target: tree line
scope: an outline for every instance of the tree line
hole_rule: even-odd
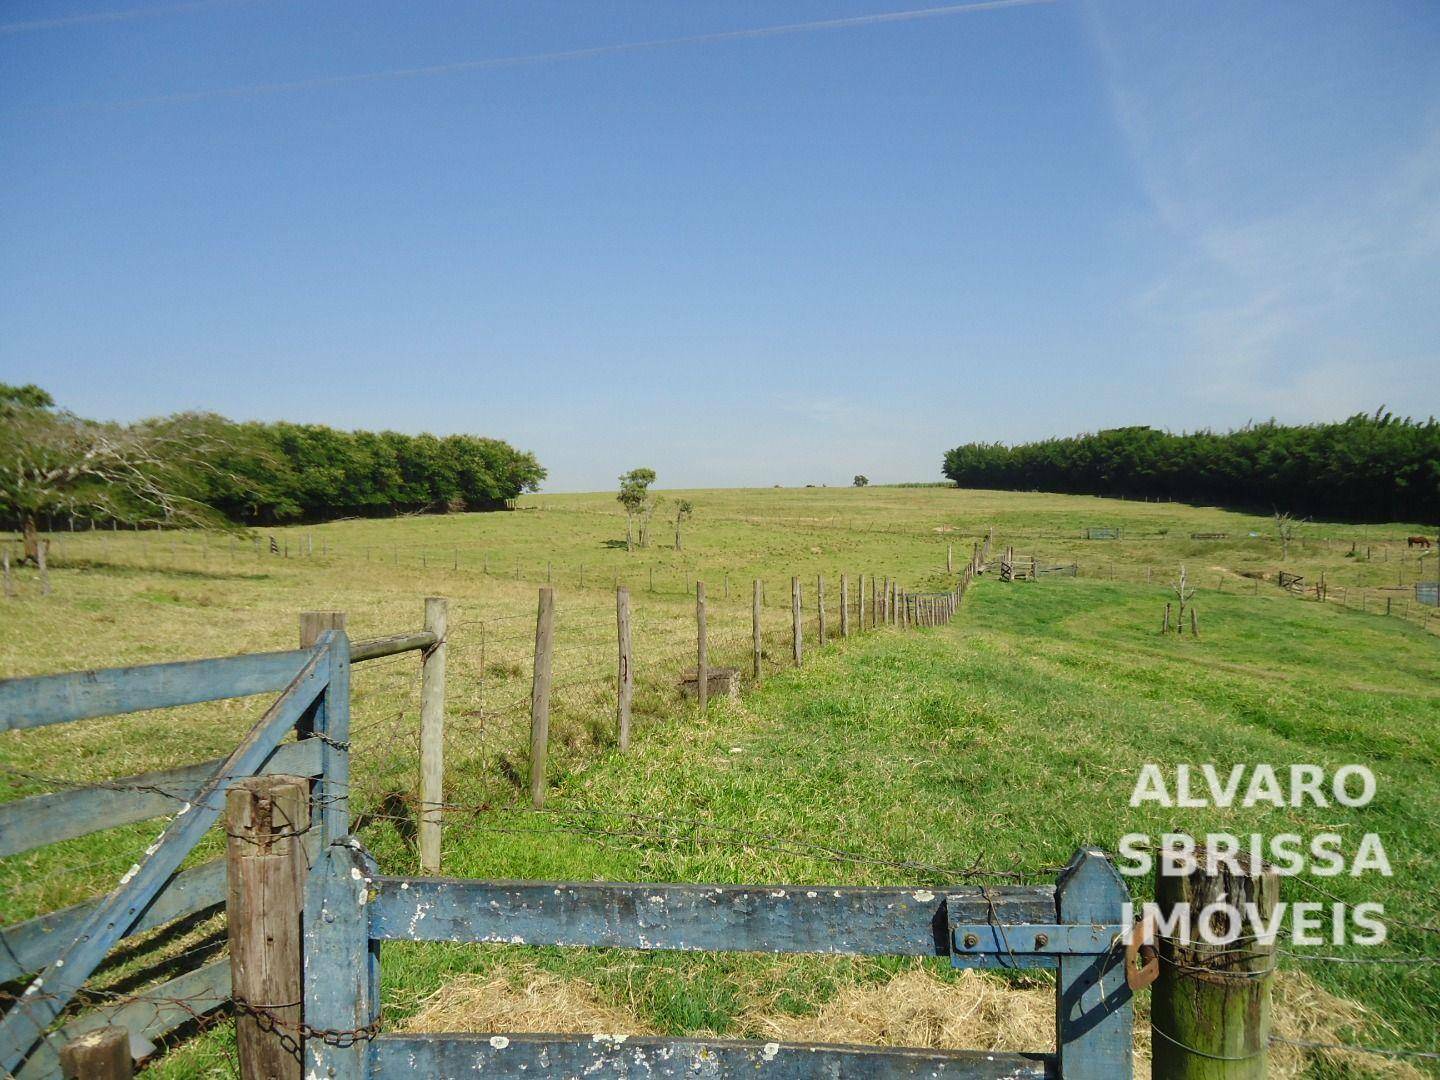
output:
[[[945,452],[942,473],[961,487],[1166,499],[1351,521],[1440,522],[1440,424],[1432,417],[1422,422],[1379,411],[1372,415],[1359,414],[1340,422],[1289,426],[1270,421],[1219,434],[1207,431],[1177,434],[1143,425],[1009,446],[997,443],[968,443]]]
[[[124,424],[91,420],[59,407],[42,387],[0,385],[0,516],[25,530],[27,554],[34,548],[37,523],[47,517],[73,516],[101,523],[194,525],[271,524],[363,516],[501,508],[524,491],[535,491],[547,473],[534,456],[500,440],[469,435],[409,435],[393,432],[344,431],[314,424],[238,422],[211,413],[185,413]]]

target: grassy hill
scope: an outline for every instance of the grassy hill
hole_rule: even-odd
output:
[[[168,535],[62,536],[52,597],[41,598],[29,576],[8,608],[0,674],[11,675],[289,646],[298,610],[346,609],[356,640],[417,626],[422,595],[452,597],[452,653],[447,782],[451,800],[485,809],[451,816],[445,835],[445,872],[465,876],[936,885],[972,869],[1047,881],[1079,844],[1113,847],[1124,832],[1378,832],[1395,875],[1286,881],[1285,899],[1383,900],[1392,929],[1386,958],[1440,961],[1436,811],[1440,807],[1438,641],[1414,622],[1301,599],[1242,573],[1275,571],[1280,550],[1265,519],[1166,504],[921,488],[686,493],[698,510],[677,553],[657,514],[652,548],[625,553],[622,514],[610,495],[534,497],[518,513],[342,523],[274,533],[288,560],[240,543]],[[915,977],[914,965],[884,961],[579,953],[430,945],[386,948],[386,1023],[464,1022],[528,995],[563,1021],[566,1003],[648,1030],[766,1035],[808,1022],[811,1038],[850,1032],[835,1008]],[[1081,577],[1010,585],[982,579],[951,627],[918,632],[882,631],[813,652],[802,671],[787,670],[788,577],[802,575],[812,622],[813,575],[826,573],[833,605],[837,572],[890,574],[915,587],[942,583],[949,543],[958,567],[993,522],[996,545],[1081,565]],[[94,780],[224,752],[258,711],[233,703],[6,735],[0,765],[59,780]],[[1158,810],[1127,805],[1140,763],[1367,763],[1380,781],[1376,801],[1362,809]],[[412,659],[355,670],[357,809],[373,811],[363,834],[387,871],[415,871],[404,819],[415,781],[416,673]],[[1293,1007],[1286,1019],[1326,1013],[1334,1038],[1440,1050],[1440,966],[1335,962],[1285,954],[1288,985],[1343,998]],[[146,825],[0,861],[0,896],[16,918],[102,889],[154,835]],[[535,593],[548,565],[560,607],[555,791],[544,816],[517,810]],[[1425,567],[1402,544],[1415,527],[1303,526],[1285,567],[1337,587],[1378,589]],[[701,718],[673,685],[693,646],[693,603],[684,586],[700,576],[708,583],[715,661],[749,668],[749,580],[765,579],[767,682]],[[613,585],[618,576],[635,592],[640,730],[629,756],[612,749]],[[1158,635],[1168,580],[1182,560],[1199,580],[1200,638]],[[158,1075],[227,1074],[223,1027],[162,1060]],[[1370,1058],[1295,1059],[1314,1075],[1360,1075]],[[975,985],[931,964],[923,974],[937,994],[973,994]],[[47,787],[13,773],[0,775],[9,798]],[[1121,527],[1120,541],[1081,541],[1084,526]],[[1004,1000],[1043,992],[1043,979],[1016,980]],[[1227,541],[1191,541],[1190,532],[1229,532]]]

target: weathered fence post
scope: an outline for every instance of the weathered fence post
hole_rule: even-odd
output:
[[[879,627],[880,610],[879,612],[879,583],[875,575],[872,572],[870,581],[871,587],[870,591],[871,609],[871,628]]]
[[[947,574],[953,574],[953,544],[947,544],[947,551],[946,566]]]
[[[549,705],[553,648],[554,618],[554,589],[548,586],[539,589],[531,701],[531,740],[530,785],[532,806],[537,809],[543,807],[546,793],[546,762],[548,751]]]
[[[13,598],[15,594],[14,584],[11,571],[10,551],[7,544],[0,556],[0,560],[3,560],[3,590],[6,598]]]
[[[857,624],[859,632],[863,632],[865,628],[865,573],[860,573],[857,579]]]
[[[1172,606],[1170,602],[1166,602],[1165,609],[1162,625],[1162,633],[1168,633],[1170,628],[1171,614]]]
[[[803,659],[802,594],[800,581],[798,576],[792,576],[792,643],[793,661],[796,666],[801,666]]]
[[[817,574],[817,596],[818,630],[819,646],[824,647],[827,638],[826,611],[824,585],[824,574]]]
[[[1190,609],[1190,629],[1193,637],[1198,637],[1198,624],[1196,610],[1193,604]]]
[[[700,712],[706,711],[708,704],[708,682],[709,674],[705,583],[701,580],[696,582],[697,658],[697,698]]]
[[[621,752],[628,751],[630,739],[631,705],[633,689],[631,642],[631,626],[628,588],[620,585],[616,590],[618,660],[617,683],[617,739]]]
[[[761,579],[757,578],[753,580],[752,611],[752,654],[753,676],[757,684],[763,680],[762,624],[763,585]]]
[[[65,1080],[132,1080],[133,1066],[129,1045],[129,1032],[125,1027],[112,1025],[100,1027],[80,1034],[61,1048],[60,1059],[62,1074]],[[298,1061],[293,1075],[300,1075]]]
[[[36,550],[37,563],[42,596],[48,596],[52,592],[48,573],[47,552],[50,541],[43,539],[38,542]]]
[[[436,635],[436,643],[422,654],[421,714],[420,723],[420,814],[418,841],[421,873],[436,874],[440,871],[443,804],[444,711],[446,686],[446,667],[447,599],[429,596],[425,601],[424,629]]]
[[[848,575],[841,573],[840,578],[840,594],[839,598],[840,614],[840,633],[842,638],[848,638],[850,634],[849,595],[849,586]]]
[[[1158,858],[1155,894],[1159,918],[1168,919],[1172,911],[1190,912],[1190,936],[1159,937],[1160,974],[1152,989],[1152,1022],[1154,1029],[1152,1075],[1170,1080],[1262,1080],[1266,1076],[1275,945],[1251,934],[1251,926],[1269,924],[1279,893],[1279,878],[1273,868],[1261,866],[1258,874],[1245,853],[1233,855],[1241,873],[1219,860],[1209,867],[1208,850],[1200,846],[1188,873],[1166,873],[1166,859]],[[1242,925],[1228,927],[1239,936],[1222,944],[1213,944],[1196,934],[1199,927],[1214,920],[1200,914],[1213,904],[1218,912],[1240,916]]]
[[[301,613],[299,621],[299,642],[302,649],[313,648],[325,630],[346,630],[346,613],[337,611],[311,611]]]
[[[307,866],[302,839],[311,822],[308,778],[274,775],[239,779],[226,792],[227,933],[230,953],[232,998],[236,1003],[236,1033],[240,1072],[245,1077],[297,1080],[302,1074],[301,1063],[278,1034],[297,1031],[302,1017],[302,972],[301,921]]]

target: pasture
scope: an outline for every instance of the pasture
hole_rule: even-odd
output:
[[[646,549],[624,550],[625,519],[612,494],[530,496],[514,512],[357,521],[260,531],[243,539],[185,533],[59,533],[48,597],[28,569],[5,604],[0,677],[293,647],[299,611],[344,610],[353,641],[419,628],[422,596],[450,598],[450,684],[447,696],[445,874],[485,877],[937,885],[962,872],[1047,881],[1078,844],[1113,848],[1123,832],[1378,832],[1395,875],[1286,881],[1287,899],[1382,900],[1392,931],[1376,965],[1364,949],[1288,950],[1280,966],[1305,993],[1336,995],[1324,1038],[1440,1052],[1440,907],[1438,640],[1430,612],[1398,608],[1419,575],[1434,579],[1435,560],[1405,546],[1416,525],[1299,524],[1284,562],[1270,518],[1179,505],[926,487],[660,492],[695,502],[679,551],[662,501]],[[626,1029],[764,1037],[801,1029],[818,1039],[850,1031],[834,1005],[914,977],[917,964],[883,960],[677,956],[437,945],[386,947],[385,1023],[465,1022],[529,997],[542,1015],[597,1014]],[[254,719],[258,703],[226,703],[5,734],[0,786],[4,799],[223,754]],[[916,590],[943,587],[993,526],[993,547],[1080,566],[1079,577],[1010,584],[982,578],[951,626],[920,631],[883,630],[811,650],[797,671],[788,654],[790,577],[805,584],[806,638],[814,643],[816,576],[834,605],[839,573],[889,576]],[[419,683],[413,656],[355,669],[354,806],[384,870],[412,872]],[[1380,791],[1367,808],[1158,810],[1127,805],[1140,763],[1367,763]],[[154,827],[133,825],[0,861],[0,891],[8,923],[106,889],[153,837]],[[551,582],[558,598],[553,790],[543,815],[523,810],[529,676],[537,586]],[[752,580],[764,582],[765,683],[700,715],[675,687],[694,650],[694,581],[706,582],[712,662],[749,670]],[[614,585],[629,586],[635,618],[636,736],[628,755],[614,749]],[[156,1076],[230,1075],[229,1034],[222,1023],[158,1061]],[[1168,582],[1183,561],[1199,589],[1200,637],[1158,635]],[[1425,1063],[1294,1050],[1289,1065],[1313,1075],[1392,1075]],[[1281,568],[1370,598],[1367,610],[1303,599],[1255,576]],[[161,948],[205,950],[213,920]],[[959,986],[949,969],[925,964],[930,986]],[[136,964],[106,972],[112,985],[134,985]],[[1041,976],[1010,979],[1007,992],[1023,996]],[[1115,540],[1082,540],[1085,528],[1119,529]]]

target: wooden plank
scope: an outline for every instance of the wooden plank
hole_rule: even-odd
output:
[[[1006,923],[1052,923],[1056,917],[1053,887],[1014,886],[988,889],[992,903],[972,888],[925,889],[903,888],[476,881],[460,879],[379,877],[370,909],[371,935],[378,940],[462,941],[696,951],[735,951],[935,956],[947,954],[945,897],[955,897],[950,916],[953,921],[983,921],[990,917]]]
[[[886,1080],[921,1077],[984,1080],[1011,1078],[1038,1080],[1056,1076],[1046,1055],[967,1051],[630,1037],[620,1034],[574,1035],[540,1034],[479,1035],[450,1034],[442,1035],[385,1035],[374,1041],[372,1075],[378,1077],[422,1076],[441,1077],[471,1076],[525,1078],[541,1076],[630,1077],[707,1077],[758,1075],[771,1078],[862,1077]]]
[[[78,672],[45,676],[0,680],[0,730],[16,730],[84,719],[279,691],[288,686],[310,657],[309,651],[291,651]]]
[[[221,812],[220,794],[232,779],[255,774],[279,742],[301,718],[334,677],[332,651],[327,644],[314,651],[286,689],[240,743],[215,776],[200,789],[192,806],[183,807],[147,856],[121,879],[120,885],[94,908],[76,937],[31,985],[37,992],[24,994],[0,1021],[0,1070],[15,1070],[74,993],[97,968],[115,942],[127,932]],[[345,636],[332,632],[325,637],[327,642]]]
[[[386,638],[352,644],[350,658],[352,664],[398,654],[403,652],[429,649],[436,644],[435,634],[426,631],[421,631]]]
[[[1133,1005],[1125,977],[1123,948],[1118,945],[1107,954],[1060,957],[1057,981],[1057,1055],[1065,1080],[1105,1080],[1132,1075]],[[1095,849],[1081,849],[1062,873],[1055,893],[1059,922],[1074,924],[1121,924],[1130,896],[1124,882],[1103,852]]]
[[[0,983],[8,982],[48,966],[73,939],[100,901],[96,899],[44,914],[0,930]],[[174,875],[148,906],[124,937],[132,936],[160,926],[174,919],[223,904],[226,898],[224,861],[216,859],[193,867]]]
[[[304,917],[304,1019],[314,1029],[335,1032],[358,1032],[379,1019],[378,951],[368,939],[365,914],[368,888],[374,872],[374,865],[358,846],[342,843],[328,848],[310,877]],[[330,1080],[363,1080],[367,1075],[368,1041],[337,1038],[334,1045],[320,1037],[304,1039],[305,1076],[326,1077]]]
[[[179,1028],[228,1004],[230,991],[230,965],[228,959],[219,959],[158,986],[137,991],[132,1000],[124,999],[97,1007],[49,1034],[47,1038],[15,1073],[17,1080],[45,1080],[60,1075],[59,1048],[66,1042],[88,1031],[111,1025],[126,1027],[130,1033],[130,1053],[136,1060],[154,1053],[157,1041]]]
[[[0,804],[0,858],[99,831],[174,813],[184,802],[193,801],[197,789],[226,761],[222,757],[181,767],[107,780],[102,784],[32,796]],[[317,775],[320,768],[319,744],[312,739],[278,746],[260,770],[264,772],[311,776]]]

